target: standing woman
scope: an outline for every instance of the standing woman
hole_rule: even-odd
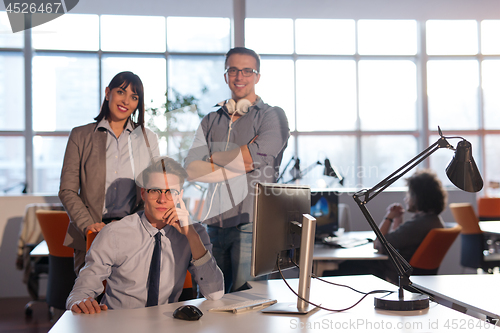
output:
[[[64,244],[75,249],[75,271],[78,277],[79,270],[84,266],[86,250],[86,231],[100,231],[107,223],[118,220],[141,209],[143,205],[139,190],[134,180],[134,175],[129,152],[129,136],[135,128],[144,124],[144,90],[142,82],[138,76],[131,72],[120,72],[112,79],[105,91],[105,96],[99,115],[95,118],[96,122],[75,128],[71,131],[66,148],[61,177],[59,197],[70,219]],[[152,131],[145,130],[154,155],[159,156],[157,137]]]

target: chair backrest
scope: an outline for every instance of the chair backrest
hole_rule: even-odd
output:
[[[437,270],[439,267],[447,252],[463,228],[459,225],[452,228],[436,228],[431,230],[424,239],[410,260],[410,264],[415,268],[430,270]]]
[[[450,203],[449,206],[452,213],[456,222],[462,227],[462,234],[478,234],[482,233],[478,223],[479,221],[474,211],[474,209],[470,203]]]
[[[93,232],[89,230],[88,232],[87,230],[86,247],[86,251],[88,251],[91,245],[98,233],[99,232]]]
[[[479,220],[500,220],[500,197],[480,197],[477,202],[478,206],[478,212]]]
[[[65,211],[39,210],[36,213],[42,232],[44,238],[47,243],[50,255],[58,257],[73,257],[74,250],[71,248],[63,245],[69,223],[69,217]]]
[[[482,233],[478,234],[461,234],[461,256],[460,262],[461,266],[475,269],[483,267],[484,257],[483,253],[484,247],[484,238]]]

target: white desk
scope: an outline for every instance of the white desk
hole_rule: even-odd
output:
[[[480,229],[484,232],[486,233],[497,234],[500,236],[500,221],[481,221],[483,222],[479,222]]]
[[[327,245],[319,244],[315,245],[313,257],[313,272],[320,277],[325,270],[333,270],[338,269],[338,264],[343,261],[350,260],[387,260],[388,256],[384,254],[379,254],[373,247],[373,243],[371,242],[364,245],[345,249],[346,248],[335,248]],[[344,233],[344,237],[360,239],[365,238],[375,239],[375,233],[372,231],[353,231]]]
[[[484,260],[487,261],[500,261],[500,254],[499,249],[497,244],[495,244],[498,239],[499,241],[500,235],[500,221],[484,221],[479,223],[480,228],[485,234],[485,238],[490,239],[493,243],[492,245],[495,252],[485,253]]]
[[[128,310],[110,310],[92,315],[77,314],[67,311],[51,329],[50,333],[127,332],[181,332],[185,333],[194,332],[234,333],[291,332],[344,331],[365,332],[369,331],[420,332],[442,332],[453,324],[469,323],[476,328],[481,325],[490,330],[494,327],[483,321],[465,315],[461,313],[432,302],[429,309],[418,311],[400,312],[375,310],[372,295],[368,296],[359,304],[348,311],[337,313],[320,310],[304,315],[284,315],[264,314],[257,310],[238,314],[208,312],[210,308],[254,298],[274,298],[281,302],[296,302],[296,298],[287,288],[281,279],[267,281],[251,282],[253,289],[225,295],[221,300],[213,301],[199,299],[147,308]],[[313,280],[311,291],[311,301],[321,302],[325,306],[332,308],[345,308],[355,303],[362,296],[348,289],[325,284],[321,281]],[[347,277],[329,277],[328,280],[343,283],[367,292],[376,289],[385,289],[396,290],[395,286],[373,276],[351,276]],[[200,308],[204,314],[200,321],[190,322],[172,318],[173,311],[182,304],[193,304]],[[289,279],[292,286],[297,287],[297,279]]]
[[[460,275],[446,275],[424,276],[412,276],[410,279],[416,287],[435,296],[437,301],[443,300],[451,303],[451,307],[464,312],[468,310],[479,313],[491,318],[500,319],[500,307],[499,303],[500,297],[500,290],[498,286],[500,282],[500,275],[492,274],[464,274]],[[445,304],[443,301],[439,303]]]

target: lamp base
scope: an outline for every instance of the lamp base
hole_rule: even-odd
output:
[[[374,301],[376,309],[396,311],[405,311],[420,310],[425,309],[429,307],[429,298],[427,295],[412,293],[405,293],[405,297],[401,298],[400,299],[397,293],[393,293],[376,299]]]

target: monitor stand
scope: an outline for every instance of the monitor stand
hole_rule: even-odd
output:
[[[308,214],[303,214],[303,219],[301,231],[300,262],[299,286],[297,303],[277,303],[262,310],[263,313],[282,314],[306,314],[317,308],[309,304],[305,301],[309,301],[311,277],[313,258],[316,223],[316,219]]]

